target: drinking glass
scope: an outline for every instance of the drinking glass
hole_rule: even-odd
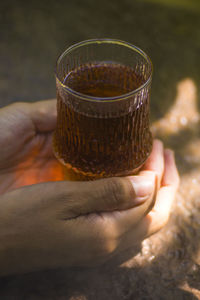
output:
[[[148,158],[152,148],[152,137],[149,126],[149,105],[152,76],[152,64],[150,59],[141,49],[127,42],[111,39],[94,39],[81,42],[70,47],[60,55],[57,61],[56,68],[57,114],[57,124],[53,139],[53,146],[55,155],[62,164],[66,180],[91,180],[105,177],[120,176],[135,174]]]

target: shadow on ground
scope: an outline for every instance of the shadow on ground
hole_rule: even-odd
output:
[[[55,97],[55,85],[53,71],[55,60],[59,53],[71,44],[88,38],[105,37],[117,38],[128,41],[144,49],[152,59],[154,66],[154,74],[151,107],[153,121],[162,118],[174,103],[177,83],[183,79],[189,77],[199,86],[200,70],[199,52],[200,48],[200,10],[181,5],[175,6],[168,5],[166,0],[164,5],[159,1],[134,1],[130,0],[118,1],[95,1],[91,0],[83,1],[69,1],[38,0],[34,1],[12,1],[12,5],[8,2],[0,2],[1,37],[0,54],[1,73],[0,88],[0,107],[16,101],[31,101]],[[199,219],[200,215],[198,203],[200,192],[192,196],[187,194],[185,185],[192,172],[199,172],[200,166],[200,161],[182,165],[182,155],[186,146],[199,138],[199,130],[195,130],[195,136],[189,128],[183,128],[177,134],[172,134],[166,138],[166,143],[176,149],[179,153],[178,162],[183,180],[180,194],[176,204],[169,224],[162,232],[151,238],[150,246],[147,250],[147,254],[142,253],[140,259],[122,267],[107,267],[89,270],[59,270],[49,271],[5,278],[0,281],[0,298],[4,300],[11,299],[83,299],[91,300],[152,299],[199,299],[200,281],[200,261],[199,257],[200,241]],[[198,109],[200,106],[199,93],[197,99]],[[159,136],[165,140],[164,135]]]

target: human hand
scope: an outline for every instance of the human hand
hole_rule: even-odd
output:
[[[99,265],[127,249],[135,246],[147,237],[161,228],[167,222],[171,205],[175,195],[179,180],[172,153],[168,150],[163,152],[162,142],[155,141],[152,153],[139,175],[126,178],[115,178],[98,180],[93,182],[50,182],[24,187],[5,193],[0,197],[0,219],[2,225],[0,231],[1,241],[0,252],[1,274],[7,274],[17,272],[23,272],[55,267]],[[153,202],[152,197],[155,186],[155,173],[157,177],[158,187],[155,207],[149,212]],[[51,153],[50,147],[42,153]],[[20,183],[24,181],[22,175]]]
[[[7,192],[13,189],[32,184],[42,182],[60,180],[62,179],[62,175],[61,166],[55,158],[52,149],[52,134],[56,124],[56,100],[50,100],[31,103],[16,103],[0,109],[0,194]]]

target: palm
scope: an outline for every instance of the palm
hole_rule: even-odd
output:
[[[55,115],[48,118],[48,115],[54,106],[53,101],[45,101],[45,110],[42,105],[43,111],[37,111],[38,115],[33,111],[35,114],[33,118],[31,118],[28,110],[26,104],[16,105],[5,108],[0,112],[0,147],[2,150],[2,154],[0,158],[0,193],[3,193],[15,188],[31,184],[47,181],[53,181],[62,179],[62,173],[61,166],[54,157],[52,149],[52,134],[55,124]],[[46,109],[47,104],[49,104],[48,109]]]

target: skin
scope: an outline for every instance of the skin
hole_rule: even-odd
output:
[[[137,176],[104,179],[88,182],[72,182],[62,180],[62,170],[60,165],[54,157],[52,149],[52,133],[56,125],[56,104],[55,100],[32,103],[15,103],[0,110],[0,226],[0,275],[5,275],[53,268],[75,266],[97,266],[113,260],[129,249],[135,249],[143,240],[159,230],[167,223],[172,205],[179,183],[179,176],[175,164],[173,151],[167,149],[163,150],[163,143],[155,139],[152,153],[143,168]]]

